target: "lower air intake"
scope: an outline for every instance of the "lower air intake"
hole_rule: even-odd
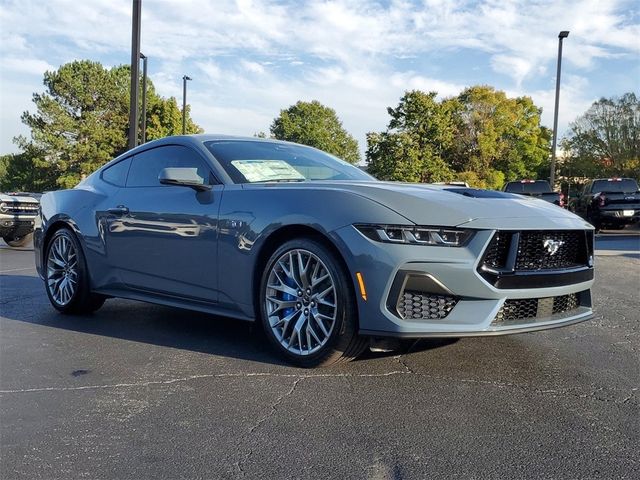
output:
[[[516,299],[506,300],[493,321],[493,325],[499,325],[517,323],[525,323],[551,317],[560,317],[567,316],[573,311],[581,306],[580,297],[581,293],[574,293],[572,294],[553,297],[525,299]]]
[[[458,299],[452,296],[440,295],[416,291],[405,290],[398,300],[397,311],[401,318],[410,320],[413,319],[443,319],[448,315],[457,303]]]

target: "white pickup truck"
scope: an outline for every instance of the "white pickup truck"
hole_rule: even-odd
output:
[[[28,245],[31,241],[34,228],[34,222],[39,210],[39,201],[28,194],[13,194],[0,193],[0,235],[9,246],[14,247],[22,247]]]

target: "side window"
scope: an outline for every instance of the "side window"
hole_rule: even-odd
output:
[[[116,186],[124,187],[126,183],[127,177],[131,162],[131,156],[107,168],[102,172],[101,177],[104,181]]]
[[[176,167],[196,168],[198,175],[203,178],[205,184],[211,183],[211,174],[209,168],[201,157],[190,149],[186,147],[177,145],[169,145],[156,148],[139,153],[134,156],[127,180],[126,187],[162,187],[157,178],[163,168]]]

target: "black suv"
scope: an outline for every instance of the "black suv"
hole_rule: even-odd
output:
[[[575,212],[594,225],[595,229],[614,228],[623,228],[627,225],[640,221],[640,193],[637,181],[630,178],[610,178],[608,179],[595,179],[586,184],[582,193],[577,199],[573,205]]]

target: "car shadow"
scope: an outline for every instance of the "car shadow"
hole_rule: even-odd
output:
[[[73,316],[60,314],[50,305],[41,279],[33,276],[0,274],[0,316],[4,319],[77,332],[161,346],[282,366],[288,366],[269,345],[262,329],[256,324],[203,313],[133,301],[118,299],[108,299],[102,308],[93,314]],[[456,339],[425,339],[419,341],[401,342],[399,350],[388,352],[365,352],[359,359],[383,358],[400,354],[434,349],[455,343]]]

